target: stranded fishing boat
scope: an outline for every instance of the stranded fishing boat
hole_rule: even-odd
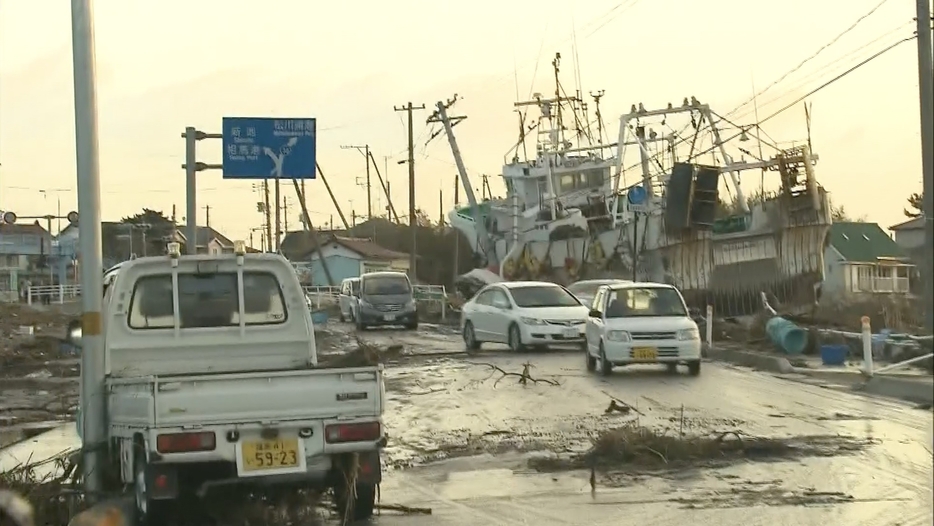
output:
[[[823,252],[832,217],[827,194],[816,181],[814,166],[818,158],[806,144],[785,149],[771,146],[775,153],[766,159],[735,143],[749,142],[758,125],[737,126],[691,96],[676,106],[648,110],[640,103],[621,116],[617,141],[610,143],[600,111],[602,92],[592,93],[595,112],[592,120],[579,91],[569,97],[558,80],[560,57],[553,61],[556,83],[555,95],[516,103],[520,124],[519,138],[502,170],[508,197],[477,202],[468,186],[469,205],[449,212],[450,223],[469,239],[480,263],[508,279],[551,279],[564,282],[588,277],[616,275],[634,279],[670,283],[680,288],[692,308],[714,303],[721,315],[756,312],[762,290],[784,304],[810,304],[816,301],[823,276]],[[780,190],[748,197],[740,184],[740,172],[751,170],[779,174]],[[450,127],[446,126],[464,186],[469,185]],[[529,135],[536,137],[534,153],[526,150]],[[533,124],[526,124],[529,110],[539,113]],[[729,203],[721,197],[724,191],[730,196]]]

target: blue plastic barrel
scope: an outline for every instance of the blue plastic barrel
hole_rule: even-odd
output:
[[[849,346],[844,344],[825,344],[820,346],[820,354],[823,365],[834,366],[839,366],[844,365],[849,354]]]
[[[766,323],[766,331],[771,341],[786,354],[796,355],[803,353],[807,346],[808,340],[807,332],[788,320],[780,317],[773,317]]]

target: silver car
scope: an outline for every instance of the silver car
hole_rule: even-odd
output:
[[[577,281],[566,288],[585,306],[589,308],[591,307],[598,288],[603,285],[607,285],[617,283],[623,283],[630,282],[630,280],[616,279],[611,279],[594,279]]]

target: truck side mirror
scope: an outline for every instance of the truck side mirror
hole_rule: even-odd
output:
[[[588,316],[594,318],[601,318],[603,314],[599,311],[594,309],[595,310],[590,310]]]

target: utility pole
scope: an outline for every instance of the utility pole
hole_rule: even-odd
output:
[[[71,7],[77,184],[77,194],[80,217],[79,226],[79,251],[82,292],[81,296],[82,312],[81,392],[80,396],[83,473],[86,496],[92,503],[97,500],[102,488],[103,459],[106,446],[104,380],[105,368],[102,329],[102,252],[97,108],[94,35],[91,4],[90,0],[72,0]]]
[[[931,264],[934,259],[934,63],[932,63],[932,48],[931,9],[928,0],[916,0],[917,43],[918,47],[921,139],[923,181],[922,192],[922,215],[924,219],[925,253],[922,263],[924,298],[926,307],[925,324],[928,332],[934,332],[934,277],[934,269]]]
[[[370,151],[369,157],[381,186],[382,189],[387,199],[387,217],[391,220],[395,217],[395,222],[399,224],[399,219],[394,208],[389,190],[388,173],[388,162],[386,168],[386,177],[385,181],[378,168],[377,161]],[[383,158],[388,160],[388,156]]]
[[[282,204],[283,208],[284,226],[284,231],[287,235],[289,231],[288,228],[288,200],[284,195]],[[303,192],[299,187],[299,192],[304,196]]]
[[[272,251],[272,227],[271,218],[269,185],[268,180],[264,180],[263,183],[264,205],[265,227],[266,231],[265,236],[265,244],[267,253]]]
[[[414,153],[413,114],[413,110],[424,110],[426,105],[413,106],[412,102],[408,102],[407,105],[400,107],[394,107],[394,111],[403,111],[407,112],[408,122],[408,158],[407,162],[409,171],[409,226],[411,234],[410,267],[409,272],[410,278],[414,284],[416,277],[416,251],[417,227],[415,201],[415,176]]]
[[[367,193],[367,214],[368,220],[372,220],[372,204],[371,191],[370,168],[370,152],[369,145],[367,144],[362,146],[346,145],[341,146],[341,149],[355,149],[364,155],[366,163],[366,181],[365,185]]]
[[[467,118],[466,116],[449,116],[447,112],[459,99],[456,93],[452,98],[445,101],[436,102],[436,111],[427,119],[428,123],[440,122],[444,127],[444,132],[448,139],[458,172],[462,184],[471,210],[471,214],[475,219],[475,226],[477,234],[477,242],[480,254],[484,257],[484,265],[496,262],[495,248],[489,238],[485,224],[488,217],[478,203],[467,173],[456,139],[453,133],[453,127]]]
[[[206,227],[210,227],[210,212],[211,206],[207,204],[204,208],[206,213],[206,222],[205,220]]]

